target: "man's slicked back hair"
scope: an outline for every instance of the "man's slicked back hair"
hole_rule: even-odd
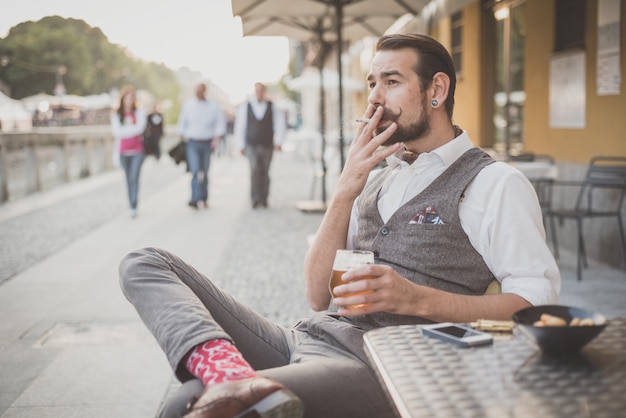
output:
[[[445,108],[450,120],[452,119],[454,104],[454,97],[456,85],[456,73],[452,58],[449,53],[443,45],[433,38],[425,35],[419,34],[396,33],[383,36],[377,42],[375,51],[396,50],[407,48],[412,49],[417,53],[417,62],[414,69],[420,80],[420,86],[424,92],[432,82],[434,75],[439,72],[445,73],[450,78],[450,84],[447,98],[445,102]]]

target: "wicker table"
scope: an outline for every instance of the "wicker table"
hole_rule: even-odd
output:
[[[367,351],[382,383],[396,407],[401,417],[584,417],[624,417],[626,412],[626,318],[611,319],[606,329],[577,355],[557,358],[545,357],[534,344],[516,331],[509,339],[497,340],[493,345],[466,349],[422,335],[420,326],[396,326],[377,329],[366,333],[364,338]]]

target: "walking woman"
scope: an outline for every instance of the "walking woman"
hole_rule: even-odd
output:
[[[124,170],[126,178],[131,217],[135,217],[137,213],[137,205],[139,185],[139,176],[144,157],[143,133],[146,127],[147,120],[147,116],[145,111],[137,106],[135,89],[131,86],[126,86],[121,89],[119,106],[116,112],[111,114],[111,120],[112,132],[115,139],[114,154],[114,164],[117,166],[121,165]]]

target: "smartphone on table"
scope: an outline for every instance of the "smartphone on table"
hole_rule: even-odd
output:
[[[490,344],[493,342],[493,337],[487,333],[473,329],[469,326],[447,322],[431,324],[421,326],[423,334],[425,335],[456,344],[462,347],[471,347]]]

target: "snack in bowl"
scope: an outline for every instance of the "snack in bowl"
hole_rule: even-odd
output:
[[[541,315],[540,319],[534,322],[533,326],[541,327],[548,326],[591,326],[596,324],[592,318],[581,319],[577,317],[572,318],[569,322],[564,319],[560,317],[545,313]]]
[[[599,313],[579,308],[557,305],[543,305],[523,309],[515,313],[512,318],[517,327],[522,333],[535,342],[544,353],[550,355],[571,354],[576,353],[597,336],[608,325],[608,319]]]

